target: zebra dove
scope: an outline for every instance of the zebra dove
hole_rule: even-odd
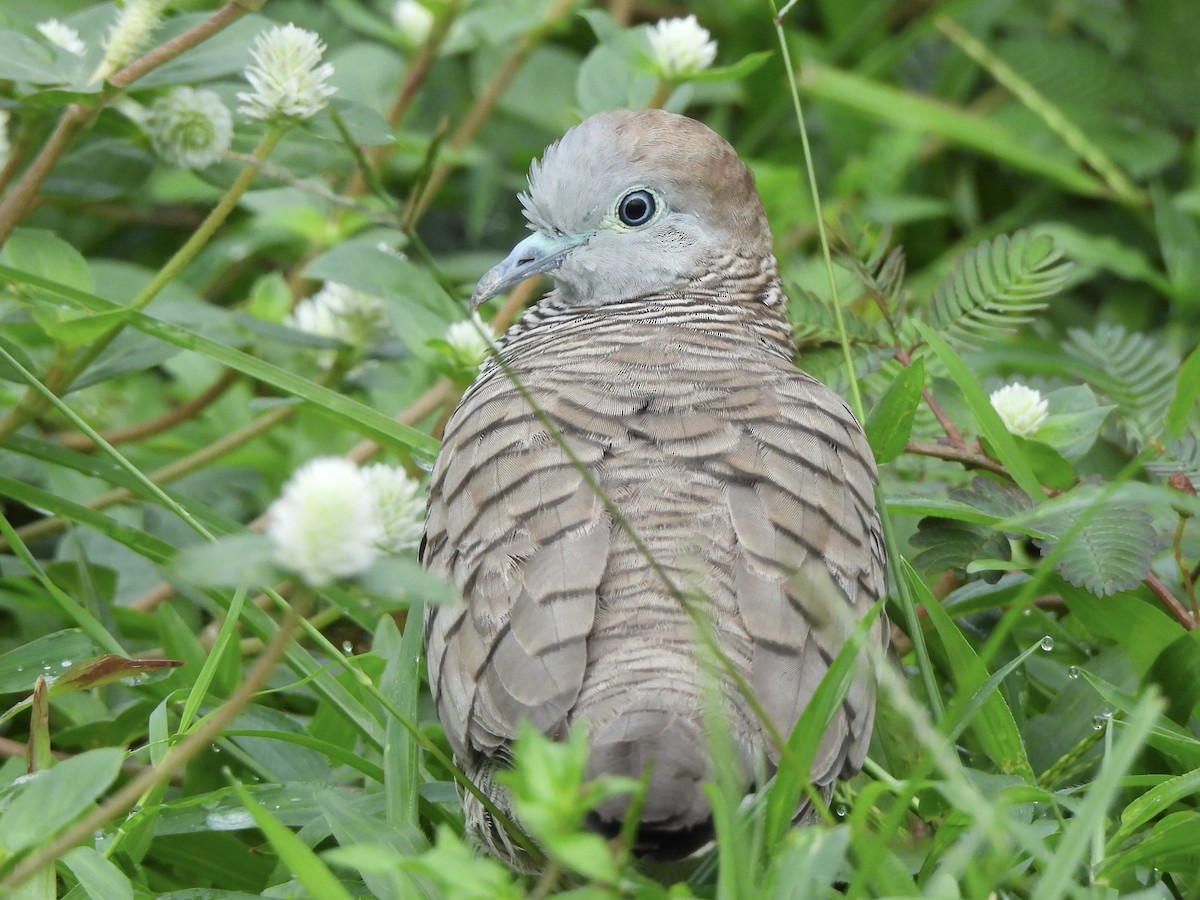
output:
[[[658,859],[680,859],[711,841],[709,711],[716,682],[746,788],[778,766],[781,749],[737,684],[746,684],[785,741],[849,633],[885,590],[885,563],[873,493],[875,467],[865,436],[841,398],[793,365],[791,333],[765,215],[750,173],[727,141],[691,118],[652,110],[599,113],[569,131],[531,167],[528,192],[519,196],[533,233],[481,279],[472,300],[476,305],[537,274],[549,274],[556,286],[504,335],[449,419],[432,476],[421,560],[457,588],[462,604],[431,609],[425,622],[429,682],[449,742],[463,769],[502,810],[510,799],[494,776],[508,764],[510,745],[523,719],[556,739],[577,725],[588,729],[589,775],[649,777],[634,849]],[[810,779],[827,797],[835,780],[860,769],[873,725],[875,680],[864,663],[819,743]],[[476,799],[465,797],[468,827],[492,852],[520,865],[512,845]],[[603,835],[618,833],[629,801],[617,796],[596,808],[589,824]],[[725,668],[708,664],[697,628],[707,628]],[[877,645],[886,639],[878,619],[868,633]]]

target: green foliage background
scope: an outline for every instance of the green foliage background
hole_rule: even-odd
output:
[[[0,174],[0,707],[0,889],[25,897],[667,896],[772,897],[853,896],[1200,897],[1200,646],[1197,641],[1200,329],[1200,21],[1193,1],[967,0],[796,4],[777,29],[770,4],[748,0],[684,3],[430,0],[438,22],[425,46],[407,45],[383,1],[172,2],[144,56],[103,84],[90,83],[115,5],[45,0],[0,6],[0,107],[10,112],[10,155]],[[525,826],[547,855],[539,877],[518,876],[466,846],[450,763],[422,678],[419,607],[445,597],[411,558],[387,560],[363,579],[309,594],[272,567],[253,531],[295,466],[322,453],[381,459],[427,471],[439,424],[470,375],[440,340],[478,279],[524,232],[516,194],[531,157],[589,112],[654,102],[702,118],[735,144],[758,178],[792,303],[800,364],[851,397],[847,347],[881,474],[892,570],[888,612],[895,629],[868,769],[840,790],[822,826],[787,828],[804,772],[791,767],[747,805],[718,778],[713,790],[719,850],[692,871],[647,873],[579,825],[601,788],[581,784],[581,744],[522,739],[513,786]],[[238,116],[232,153],[198,173],[159,160],[129,103],[148,105],[175,85],[205,86],[234,107],[255,34],[288,21],[321,34],[338,90],[330,112],[275,137]],[[340,348],[284,326],[287,310],[330,280],[385,298],[390,326],[363,345]],[[647,57],[649,23],[693,11],[719,43],[718,70],[685,84],[660,84]],[[1050,414],[1031,435],[1010,435],[986,398],[1014,380],[1041,390]],[[794,68],[833,267],[827,270],[783,48]],[[52,48],[34,27],[54,15],[76,28],[91,47],[86,61]],[[834,673],[792,741],[796,760],[844,687]],[[528,293],[484,311],[504,325]]]

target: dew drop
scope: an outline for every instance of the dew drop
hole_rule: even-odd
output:
[[[1093,731],[1102,731],[1105,727],[1107,721],[1104,716],[1093,716]]]
[[[847,814],[848,810],[845,804],[838,804],[834,810],[836,816],[840,818],[844,818]]]
[[[351,641],[345,640],[341,645],[343,653],[347,654],[351,654],[353,651],[353,645]]]
[[[1041,639],[1040,644],[1041,649],[1046,652],[1052,651],[1054,647],[1054,641],[1053,637],[1046,635]]]
[[[1067,674],[1069,679],[1078,679],[1080,675],[1080,669],[1076,666],[1073,665],[1069,667]]]
[[[65,659],[60,662],[61,667],[65,668],[69,668],[73,665],[73,661],[69,659]]]

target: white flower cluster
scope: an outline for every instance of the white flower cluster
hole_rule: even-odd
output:
[[[444,334],[444,339],[449,346],[456,362],[466,368],[477,368],[487,356],[489,349],[495,346],[495,335],[490,325],[484,323],[477,312],[473,312],[471,318],[449,325]]]
[[[336,340],[361,353],[388,325],[386,306],[382,298],[336,282],[326,282],[320,290],[310,297],[299,302],[284,322],[291,327],[312,335]],[[317,358],[322,366],[328,368],[336,360],[337,352],[332,350],[320,350]]]
[[[435,19],[432,12],[416,0],[397,0],[392,9],[392,21],[401,34],[405,43],[412,47],[419,47],[427,41],[432,29]]]
[[[243,102],[238,111],[249,118],[266,121],[301,120],[311,118],[321,111],[336,89],[327,83],[334,71],[332,64],[320,62],[325,46],[318,35],[289,23],[285,26],[277,26],[258,35],[251,53],[255,63],[246,68],[244,75],[254,90],[238,93],[238,99]]]
[[[300,575],[308,584],[318,588],[336,579],[362,574],[381,553],[400,553],[415,546],[420,539],[424,504],[417,482],[399,468],[379,463],[362,469],[342,457],[317,458],[297,469],[270,510],[267,534],[273,544],[276,563]]]
[[[1019,383],[1014,383],[1005,386],[991,393],[989,398],[992,405],[1008,432],[1021,436],[1027,436],[1035,432],[1046,420],[1048,404],[1038,391]]]
[[[233,130],[232,115],[217,94],[211,91],[179,87],[154,102],[143,121],[152,143],[159,156],[168,162],[184,168],[200,169],[219,161],[229,149]]]
[[[711,38],[710,32],[698,23],[694,14],[687,17],[660,20],[649,33],[653,60],[663,81],[676,81],[685,79],[711,66],[716,57],[717,45]]]
[[[104,58],[93,76],[93,82],[105,79],[130,61],[145,48],[161,18],[162,13],[169,0],[127,0],[110,30],[106,41]]]
[[[87,50],[87,46],[82,40],[76,30],[54,18],[36,24],[37,30],[52,44],[78,57],[85,57]]]

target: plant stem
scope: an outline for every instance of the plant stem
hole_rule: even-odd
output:
[[[225,370],[211,385],[198,395],[154,418],[134,424],[100,432],[101,436],[110,444],[114,445],[139,441],[163,432],[191,418],[223,396],[239,379],[239,374],[232,370]],[[82,452],[92,452],[97,446],[87,435],[76,432],[64,431],[54,435],[53,439],[63,447]]]

